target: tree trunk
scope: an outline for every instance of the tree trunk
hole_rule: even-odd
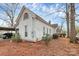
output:
[[[69,7],[67,3],[66,4],[66,16],[67,28],[67,36],[69,39],[69,8],[68,10]]]
[[[13,18],[11,20],[11,27],[14,27]]]
[[[69,10],[70,8],[69,12],[70,10],[69,14],[70,26],[70,32],[69,30],[70,36],[70,42],[75,43],[76,36],[75,38],[76,34],[75,25],[75,4],[74,3],[70,3],[69,6]]]

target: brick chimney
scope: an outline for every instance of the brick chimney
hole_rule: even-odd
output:
[[[51,21],[49,19],[49,24],[51,24]]]

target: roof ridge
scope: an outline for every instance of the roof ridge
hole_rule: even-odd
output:
[[[50,24],[40,16],[35,13],[28,8],[24,5],[23,5],[21,10],[17,18],[16,21],[18,21],[18,19],[19,19],[21,15],[20,14],[22,14],[25,9],[30,11],[31,12],[36,16],[40,18],[38,20],[46,24],[51,26],[52,27],[53,27],[52,24]]]

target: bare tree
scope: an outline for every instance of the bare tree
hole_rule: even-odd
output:
[[[67,36],[69,39],[69,7],[67,3],[66,4],[66,17],[67,29]]]
[[[16,12],[16,10],[19,4],[15,3],[7,3],[3,4],[0,4],[0,6],[1,10],[5,13],[2,15],[5,15],[5,17],[0,17],[0,19],[8,23],[9,25],[9,26],[13,27],[14,25],[14,20]],[[0,16],[1,16],[1,15],[0,14]]]
[[[63,6],[61,6],[61,8],[57,8],[55,12],[52,12],[46,16],[51,15],[51,14],[55,14],[55,13],[61,12],[65,14],[64,18],[63,16],[60,17],[58,17],[66,21],[66,24],[67,24],[67,37],[71,36],[69,35],[69,23],[71,22],[69,21],[69,4],[67,3],[64,4],[65,7],[64,9],[62,8]],[[78,13],[75,13],[75,18],[79,17],[79,14]],[[63,26],[64,22],[61,22],[61,31],[62,31]],[[75,21],[79,23],[79,19],[75,19]],[[78,6],[75,8],[77,10],[77,8],[79,8],[79,6]],[[59,5],[61,5],[59,4]],[[66,8],[66,9],[65,9]]]
[[[74,3],[70,3],[69,6],[69,14],[70,26],[70,33],[69,31],[70,36],[70,40],[71,42],[75,43],[76,36],[75,38],[76,34],[75,25],[75,4]]]
[[[66,20],[67,26],[67,37],[69,37],[69,20],[68,22],[69,18],[69,14],[68,11],[69,13],[68,8],[69,8],[67,3],[65,4],[64,5],[66,8],[67,9],[63,8],[62,9],[63,5],[61,6],[61,8],[58,8],[57,7],[56,11],[49,14],[47,15],[51,15],[52,14],[61,12],[64,13],[65,16],[64,17],[62,16],[57,16],[60,18],[64,20],[65,21],[61,22],[61,25],[60,30],[61,28],[60,34],[62,31],[63,25],[65,22]]]

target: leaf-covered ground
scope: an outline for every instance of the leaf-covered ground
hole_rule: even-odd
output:
[[[0,55],[9,56],[72,56],[73,55],[74,56],[79,55],[79,44],[75,44],[69,43],[69,39],[67,38],[58,38],[60,39],[53,40],[49,43],[48,48],[43,41],[34,43],[28,42],[23,42],[19,43],[6,41],[2,40],[4,41],[0,41]]]

